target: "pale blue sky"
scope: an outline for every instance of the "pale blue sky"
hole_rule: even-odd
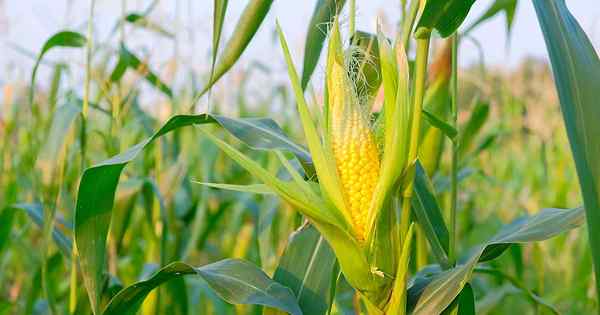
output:
[[[89,1],[77,0],[0,0],[0,41],[2,53],[0,57],[0,68],[9,69],[7,76],[24,78],[30,69],[32,61],[10,47],[17,45],[30,51],[37,51],[48,36],[64,28],[68,28],[83,31],[87,18]],[[201,71],[208,66],[212,20],[212,1],[179,0],[175,1],[162,0],[152,16],[166,27],[181,34],[178,49],[179,55],[184,64]],[[545,48],[531,0],[520,0],[516,16],[509,54],[506,48],[506,39],[504,29],[504,17],[500,16],[481,26],[473,35],[484,47],[486,63],[490,65],[516,65],[525,55],[546,58]],[[304,35],[315,1],[277,0],[258,35],[242,58],[242,64],[247,64],[254,59],[265,63],[282,62],[280,51],[273,41],[275,18],[280,20],[298,64],[301,59]],[[391,23],[397,21],[399,15],[398,0],[357,0],[358,11],[357,28],[374,32],[378,16]],[[174,45],[172,41],[141,31],[128,34],[128,43],[134,48],[151,55],[153,64],[160,64],[174,53]],[[600,44],[600,0],[566,0],[573,13],[598,48]],[[96,20],[98,29],[97,40],[105,38],[121,11],[121,0],[97,0]],[[247,1],[230,0],[224,35],[228,37],[233,28],[236,20]],[[478,54],[472,43],[465,43],[461,52],[461,64],[476,62]],[[72,61],[82,62],[82,52],[62,51],[49,55],[50,59],[68,58]],[[474,20],[493,0],[477,0],[466,22]],[[152,1],[127,0],[127,11],[142,10]],[[71,11],[67,10],[68,3],[72,3]]]

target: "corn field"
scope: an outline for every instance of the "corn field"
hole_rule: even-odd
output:
[[[109,16],[97,16],[98,0],[85,0],[86,23],[56,30],[34,52],[20,51],[32,60],[21,79],[1,79],[0,151],[0,314],[180,315],[195,314],[388,315],[489,314],[600,314],[600,102],[600,60],[590,38],[562,0],[532,0],[549,60],[524,59],[517,68],[489,67],[484,61],[467,67],[459,61],[472,32],[496,17],[503,17],[508,36],[531,36],[511,32],[519,0],[494,0],[474,14],[476,0],[404,0],[385,3],[394,6],[392,21],[378,20],[373,29],[357,29],[357,19],[375,18],[357,14],[361,0],[308,0],[313,16],[302,25],[304,42],[288,42],[288,30],[277,18],[270,24],[273,0],[205,1],[195,5],[211,12],[210,29],[202,38],[210,47],[210,54],[194,56],[204,67],[199,69],[177,54],[178,42],[189,42],[157,17],[158,0],[143,2],[143,10],[130,10],[126,0]],[[245,53],[258,34],[271,32],[276,58],[271,64],[253,63]],[[153,63],[152,55],[169,50],[160,44],[144,47],[134,44],[138,34],[174,46],[174,57],[165,63]],[[108,37],[97,35],[98,24],[112,24]],[[237,8],[242,11],[236,20],[227,12]]]

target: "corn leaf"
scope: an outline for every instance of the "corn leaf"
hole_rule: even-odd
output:
[[[196,98],[205,94],[238,60],[256,33],[267,14],[274,0],[250,0],[238,21],[233,34],[227,43],[222,53],[219,57],[213,73],[210,78],[200,92],[196,94]]]
[[[342,9],[346,1],[347,0],[318,0],[309,23],[308,29],[305,42],[303,67],[301,85],[302,89],[305,89],[315,69],[319,59],[324,42],[330,27],[329,26],[333,21],[335,17]]]
[[[489,104],[485,102],[478,102],[472,110],[469,118],[462,129],[460,134],[459,145],[459,155],[464,156],[471,148],[475,139],[481,130],[481,129],[487,120],[489,116]]]
[[[65,158],[61,156],[60,152],[65,144],[66,138],[71,127],[75,119],[81,111],[81,107],[76,105],[71,102],[67,102],[67,103],[55,109],[50,129],[41,150],[38,155],[36,162],[36,168],[41,171],[43,183],[50,184],[54,176],[56,175],[55,170],[58,165],[60,165],[60,160]]]
[[[529,289],[515,277],[507,274],[501,270],[488,267],[485,266],[475,267],[474,272],[480,274],[488,274],[506,281],[510,283],[515,290],[515,291],[520,293],[526,297],[532,305],[541,307],[545,309],[550,313],[557,315],[561,314],[559,310],[554,306],[550,304],[539,296],[533,292]]]
[[[294,182],[289,182],[281,180],[259,164],[232,146],[208,133],[207,135],[210,140],[239,165],[245,169],[252,175],[269,187],[281,197],[296,207],[305,215],[311,219],[345,228],[345,227],[335,211],[323,211],[318,207],[325,203],[315,194],[308,194],[303,191],[302,187]]]
[[[86,38],[79,33],[70,31],[61,31],[51,36],[44,44],[40,52],[37,57],[35,64],[32,71],[30,83],[29,96],[29,104],[32,105],[34,96],[36,75],[37,74],[37,70],[45,54],[50,50],[56,47],[67,47],[78,48],[83,47],[86,43]]]
[[[163,27],[157,23],[151,20],[145,15],[138,13],[130,13],[123,19],[127,22],[139,27],[144,28],[157,33],[168,38],[174,38],[175,36],[173,33],[167,30]]]
[[[214,76],[214,71],[220,44],[221,36],[224,20],[228,5],[228,0],[214,0],[213,11],[213,23],[212,46],[212,56],[210,76],[210,82]]]
[[[391,298],[388,307],[387,314],[393,314],[402,315],[406,314],[407,292],[406,288],[409,271],[408,269],[410,260],[413,235],[414,224],[411,223],[407,234],[403,239],[405,240],[399,255],[400,259],[399,260]]]
[[[458,132],[456,129],[449,124],[433,114],[424,109],[422,111],[423,115],[428,122],[433,126],[441,131],[445,135],[450,139],[454,139],[457,136]]]
[[[326,314],[332,302],[333,296],[331,291],[334,284],[331,280],[336,268],[336,258],[332,250],[327,242],[313,226],[309,225],[305,225],[297,231],[293,233],[281,258],[274,275],[274,280],[291,289],[295,295],[301,309],[304,314],[310,314],[321,315]]]
[[[458,315],[476,315],[475,306],[475,299],[472,287],[468,282],[459,295],[458,300]]]
[[[414,300],[409,303],[413,315],[439,314],[451,304],[470,280],[474,269],[479,261],[483,259],[493,259],[501,253],[498,248],[507,249],[506,245],[518,243],[526,243],[546,240],[559,234],[582,225],[585,220],[585,212],[582,207],[568,210],[560,209],[544,209],[534,216],[519,219],[504,227],[499,233],[477,249],[474,254],[463,264],[438,274],[429,283],[427,279],[412,283],[414,288],[408,288],[419,292],[408,295]],[[415,305],[413,310],[411,305]]]
[[[302,123],[306,140],[313,159],[314,166],[319,177],[319,182],[323,191],[339,211],[342,216],[346,215],[345,204],[340,188],[341,186],[333,162],[330,157],[333,155],[326,153],[326,148],[322,145],[321,140],[311,116],[300,85],[299,79],[290,54],[287,43],[278,23],[277,28],[279,35],[281,45],[286,61],[288,68],[288,72],[297,103],[298,110]],[[347,218],[347,222],[351,222]]]
[[[0,258],[4,249],[9,245],[10,241],[11,231],[13,226],[13,222],[15,217],[15,210],[9,207],[3,209],[0,213]]]
[[[511,33],[514,17],[518,2],[517,0],[496,0],[483,14],[464,31],[465,34],[469,32],[482,23],[494,17],[501,12],[505,13],[507,33]]]
[[[423,38],[429,36],[430,32],[435,28],[444,38],[449,36],[456,31],[461,24],[462,24],[475,0],[428,0],[426,3],[415,31],[415,36],[418,38]]]
[[[600,82],[600,60],[594,48],[578,23],[568,10],[564,0],[547,0],[543,1],[535,0],[534,4],[549,53],[564,120],[578,176],[586,211],[589,237],[595,273],[597,299],[600,299],[600,171],[598,164],[600,157],[600,107],[598,101],[598,82]]]
[[[16,210],[20,211],[24,211],[28,216],[40,229],[44,229],[44,216],[43,212],[42,205],[35,203],[18,203],[4,209],[11,209],[6,211],[14,211]],[[62,230],[58,228],[58,224],[55,222],[52,232],[52,237],[55,243],[65,257],[71,257],[71,247],[72,245],[70,237],[65,234]]]
[[[449,266],[448,256],[449,240],[449,234],[440,208],[433,191],[433,188],[422,165],[417,161],[416,165],[414,187],[414,196],[411,201],[413,211],[418,223],[424,231],[431,248],[433,254],[440,265],[445,266]]]
[[[125,73],[128,68],[137,72],[144,77],[147,82],[170,98],[172,98],[173,94],[171,90],[155,73],[150,70],[148,65],[140,60],[136,55],[131,52],[123,45],[122,45],[119,52],[119,58],[117,63],[110,76],[110,80],[113,82],[119,81]]]
[[[181,262],[174,262],[162,268],[149,279],[133,284],[122,290],[111,300],[102,314],[107,315],[127,314],[131,315],[136,314],[140,306],[150,292],[165,282],[185,276],[194,275],[201,277],[220,297],[230,303],[237,304],[248,304],[263,305],[277,308],[285,311],[292,315],[303,315],[290,289],[272,280],[261,270],[246,261],[234,259],[227,259],[196,268]]]
[[[239,185],[228,184],[212,183],[201,182],[195,181],[191,181],[194,183],[213,188],[227,190],[240,192],[244,192],[258,194],[274,194],[273,190],[264,184]]]
[[[111,218],[115,194],[120,175],[124,167],[152,142],[157,138],[178,128],[196,124],[219,123],[212,115],[178,115],[173,117],[168,121],[152,136],[132,147],[120,154],[97,164],[85,170],[80,181],[77,197],[75,216],[75,240],[79,255],[81,271],[91,304],[97,309],[102,281],[102,276],[106,254],[106,238]],[[251,145],[262,148],[266,145],[272,145],[276,140],[268,138],[268,133],[261,139],[255,137]],[[233,128],[240,135],[240,128],[233,126],[235,120],[227,120],[226,124],[221,125],[224,129]],[[245,133],[249,134],[257,132],[251,124],[246,124]]]
[[[312,165],[312,161],[309,152],[302,146],[290,140],[276,122],[268,118],[254,118],[234,119],[223,116],[216,115],[212,115],[217,122],[235,136],[253,149],[264,150],[283,150],[293,153],[305,167],[308,165]]]

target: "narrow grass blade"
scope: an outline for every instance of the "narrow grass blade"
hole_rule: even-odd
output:
[[[128,286],[111,299],[102,315],[136,314],[143,301],[150,292],[165,282],[185,276],[194,275],[198,276],[205,280],[208,284],[221,298],[230,303],[237,304],[251,304],[268,306],[283,310],[292,315],[303,315],[290,289],[274,281],[255,266],[243,260],[228,259],[196,268],[181,262],[174,262],[162,268],[149,279]]]
[[[549,54],[567,133],[576,167],[586,211],[589,239],[594,265],[597,297],[600,301],[600,168],[598,164],[600,157],[600,107],[598,103],[598,82],[600,82],[600,60],[592,44],[568,9],[564,0],[535,0],[534,4]]]

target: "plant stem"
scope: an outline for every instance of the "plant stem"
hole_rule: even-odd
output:
[[[406,185],[403,192],[401,227],[401,237],[403,242],[409,226],[411,200],[413,193],[413,185],[415,174],[414,164],[418,155],[419,140],[421,125],[422,108],[425,91],[425,86],[426,80],[430,38],[428,37],[417,40],[417,50],[414,87],[413,92],[413,103],[411,125],[411,135],[408,159],[410,165]]]
[[[410,37],[418,11],[419,7],[419,0],[411,1],[408,13],[404,18],[402,27],[401,40],[404,47],[408,54],[410,40],[409,42]]]
[[[456,261],[456,215],[458,200],[458,185],[457,181],[458,171],[458,137],[453,137],[452,142],[451,180],[451,199],[449,233],[449,260],[451,265],[454,265]],[[457,119],[458,113],[457,107],[458,89],[457,57],[458,51],[458,36],[456,32],[452,37],[452,69],[451,76],[451,112],[452,125],[457,131],[458,127]]]

